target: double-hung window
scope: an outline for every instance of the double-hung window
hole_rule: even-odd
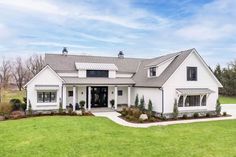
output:
[[[56,98],[57,92],[55,91],[38,91],[37,94],[37,102],[40,103],[51,103],[56,102]]]
[[[197,67],[187,67],[187,81],[197,81]]]
[[[150,69],[149,67],[150,77],[155,77],[156,75],[156,67],[151,67]]]

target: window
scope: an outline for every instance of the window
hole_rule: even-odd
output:
[[[68,97],[73,97],[73,91],[68,91]]]
[[[56,102],[56,96],[57,92],[56,91],[50,92],[47,91],[43,92],[39,91],[38,93],[37,91],[37,102],[40,103],[55,102]]]
[[[87,77],[108,77],[108,70],[87,70]]]
[[[206,106],[206,95],[204,95],[202,99],[201,107],[202,106]]]
[[[187,67],[187,81],[197,81],[197,67]]]
[[[183,107],[183,96],[180,96],[178,104],[178,107]]]
[[[151,67],[149,70],[150,73],[150,77],[156,76],[156,67]]]
[[[118,90],[118,96],[122,96],[123,95],[123,91],[122,90]]]
[[[197,96],[187,96],[185,102],[185,107],[191,107],[196,106],[200,106],[200,96],[199,95]]]

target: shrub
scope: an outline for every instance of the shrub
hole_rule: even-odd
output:
[[[149,119],[151,122],[155,122],[156,120],[156,118],[152,117]]]
[[[76,103],[75,106],[75,110],[79,110],[80,108],[78,103]]]
[[[140,102],[139,109],[143,112],[145,108],[145,103],[144,96],[142,96],[142,99],[141,97]]]
[[[68,110],[68,114],[71,115],[72,115],[73,109],[74,108],[69,107]]]
[[[223,116],[227,116],[227,112],[223,112]]]
[[[150,119],[152,116],[152,108],[153,110],[152,103],[152,102],[149,98],[148,107],[148,115]]]
[[[198,118],[199,117],[199,113],[195,112],[193,115],[194,118]]]
[[[187,114],[183,114],[183,119],[187,119],[188,118]]]
[[[9,103],[12,105],[12,109],[13,111],[20,110],[20,108],[21,100],[17,99],[11,99]]]
[[[178,115],[179,113],[178,109],[177,100],[175,99],[173,110],[173,117],[174,119],[178,119]]]
[[[23,101],[26,105],[27,103],[27,97],[23,97]]]
[[[161,115],[161,120],[166,121],[167,119],[168,118],[164,115]]]
[[[113,99],[111,100],[110,101],[111,107],[114,108],[115,100]]]
[[[123,107],[121,112],[122,116],[124,116],[128,115],[128,108],[127,107]]]
[[[139,98],[137,93],[135,100],[135,107],[138,107],[139,105]]]
[[[209,112],[207,112],[206,115],[206,117],[211,117],[211,113]]]
[[[10,114],[12,110],[12,105],[9,103],[0,103],[0,115]]]
[[[86,101],[82,100],[78,103],[80,104],[80,108],[83,109],[84,109],[85,103],[85,102]]]
[[[138,120],[139,123],[143,123],[145,121],[141,119],[138,119]]]
[[[220,115],[221,111],[221,105],[218,99],[217,98],[216,111],[217,115]]]
[[[20,107],[24,112],[26,110],[27,106],[27,104],[26,103],[22,103],[21,102]]]
[[[63,108],[61,99],[60,97],[59,107],[59,111],[58,109],[59,114],[62,114],[63,112]]]
[[[132,116],[136,118],[137,120],[139,118],[142,113],[141,112],[138,108],[134,108],[130,109],[132,112]]]

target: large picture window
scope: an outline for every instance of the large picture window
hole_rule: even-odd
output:
[[[38,91],[37,94],[37,102],[40,103],[45,103],[56,102],[56,98],[57,92],[55,91]]]
[[[197,81],[197,67],[187,67],[187,81]]]
[[[185,102],[185,107],[200,106],[200,95],[198,96],[187,96]]]
[[[150,77],[152,77],[156,76],[156,67],[152,67],[149,69],[150,75]]]
[[[109,74],[108,70],[87,70],[87,77],[108,77],[108,72]]]

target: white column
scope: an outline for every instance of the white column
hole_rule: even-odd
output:
[[[128,86],[128,107],[132,106],[131,105],[131,88],[132,87]]]
[[[114,91],[114,104],[116,110],[117,108],[117,86],[115,86]]]
[[[91,110],[91,87],[89,85],[88,90],[88,110]]]
[[[75,111],[76,97],[76,88],[77,87],[73,86],[73,105],[72,103],[73,107],[74,112]]]
[[[67,89],[65,85],[63,85],[63,99],[62,97],[63,101],[63,109],[66,109],[66,104],[67,106],[66,102],[67,104]]]

